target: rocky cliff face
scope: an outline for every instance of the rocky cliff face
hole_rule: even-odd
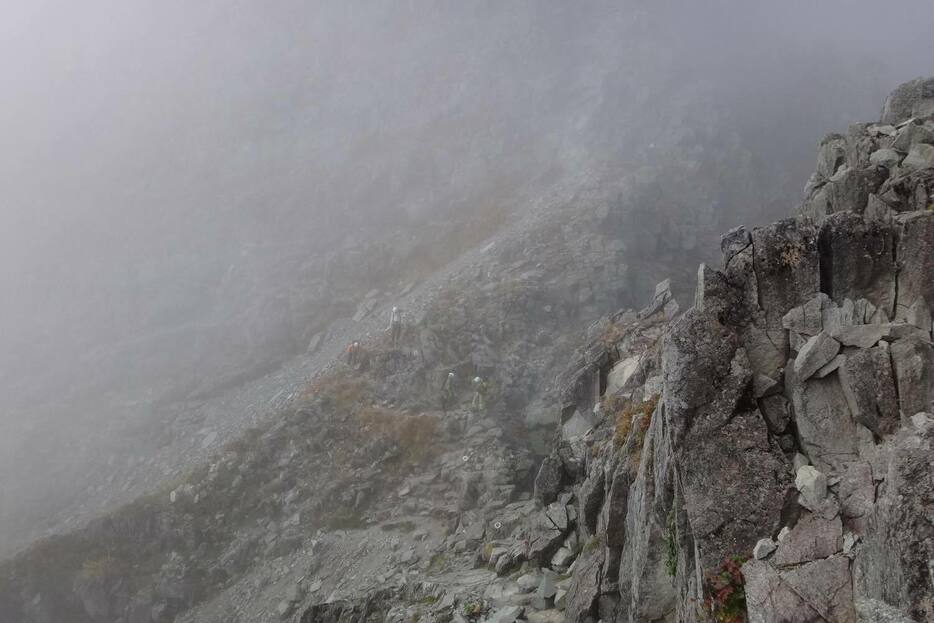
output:
[[[649,331],[644,317],[623,315],[611,321],[616,340],[595,340],[566,390],[565,421],[596,412],[597,425],[585,432],[564,426],[563,439],[543,465],[537,481],[541,503],[573,495],[578,539],[596,543],[573,563],[567,621],[829,621],[934,621],[934,557],[932,444],[934,439],[934,354],[930,308],[934,302],[934,128],[932,79],[900,86],[887,102],[881,123],[859,124],[824,139],[800,215],[763,228],[731,230],[721,239],[722,267],[699,266],[694,305],[672,323]]]

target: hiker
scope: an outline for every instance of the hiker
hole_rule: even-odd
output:
[[[450,406],[454,404],[454,387],[456,379],[454,371],[447,373],[441,389],[441,403],[443,412],[446,416]]]
[[[488,388],[486,382],[479,376],[475,376],[473,380],[474,395],[472,402],[472,410],[478,415],[485,413],[486,407],[486,396]]]
[[[347,365],[351,366],[355,365],[356,359],[356,342],[350,342],[347,347],[346,351],[347,355]]]
[[[391,342],[392,346],[396,346],[401,336],[402,328],[402,312],[398,307],[394,306],[391,312],[389,330],[391,334]]]

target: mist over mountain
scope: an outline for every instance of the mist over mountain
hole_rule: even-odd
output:
[[[655,139],[673,125],[720,132],[726,119],[744,146],[769,166],[765,144],[779,161],[820,129],[865,117],[895,81],[920,71],[902,58],[923,42],[923,21],[911,21],[898,38],[882,36],[869,13],[800,6],[777,10],[719,1],[700,8],[609,3],[529,3],[489,4],[373,3],[366,8],[327,3],[282,3],[260,7],[252,3],[209,2],[193,7],[174,2],[138,8],[124,3],[92,3],[77,10],[38,3],[12,10],[4,56],[11,83],[3,110],[4,131],[16,148],[4,154],[4,185],[10,189],[5,213],[4,276],[17,295],[5,311],[4,338],[24,340],[36,352],[33,336],[55,332],[58,349],[89,334],[99,341],[131,336],[146,328],[195,320],[211,305],[210,290],[246,247],[300,244],[316,250],[348,235],[360,238],[381,227],[406,228],[449,212],[473,212],[535,181],[592,170],[619,170],[639,162]]]
[[[932,70],[934,13],[926,1],[869,2],[531,2],[263,2],[207,0],[200,2],[16,3],[0,25],[0,128],[8,146],[0,156],[0,288],[5,294],[0,323],[0,551],[19,549],[37,535],[59,530],[76,506],[120,502],[144,483],[112,485],[105,478],[145,461],[201,424],[166,425],[302,357],[316,339],[340,350],[354,329],[351,319],[387,304],[412,284],[420,284],[523,217],[531,207],[557,196],[574,208],[574,190],[585,189],[607,238],[620,241],[631,269],[613,305],[643,301],[661,275],[672,274],[676,293],[690,288],[696,262],[710,259],[721,231],[741,223],[760,224],[786,215],[799,200],[821,135],[879,115],[879,104],[896,84]],[[582,323],[614,310],[593,308],[572,318]],[[271,399],[258,393],[241,399],[252,406]]]

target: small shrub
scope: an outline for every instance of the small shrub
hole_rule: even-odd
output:
[[[234,453],[238,455],[245,454],[251,450],[262,435],[262,431],[258,428],[252,427],[246,429],[237,437],[224,444],[223,451]]]
[[[633,412],[629,401],[618,396],[605,396],[603,400],[602,410],[606,418],[614,420],[614,442],[617,447],[623,446],[627,440],[631,425],[631,420]]]
[[[651,416],[659,401],[660,395],[656,394],[638,405],[620,398],[612,396],[604,400],[604,407],[608,416],[615,418],[615,428],[614,441],[617,447],[623,446],[628,439],[634,417],[640,414],[643,416],[637,434],[637,448],[641,449],[642,443],[651,421]]]
[[[327,518],[327,527],[331,530],[358,530],[366,528],[365,518],[358,512],[339,512]]]
[[[330,376],[318,379],[309,385],[304,392],[305,398],[317,397],[330,407],[340,412],[355,412],[364,403],[367,396],[367,386],[365,380],[358,377],[334,374]]]
[[[715,620],[719,623],[745,623],[747,611],[743,577],[740,568],[749,557],[733,556],[722,562],[718,570],[714,572],[708,572],[705,582],[705,605]]]
[[[678,553],[677,534],[677,529],[675,521],[675,510],[674,507],[669,511],[667,518],[666,543],[667,548],[665,565],[668,573],[672,578],[677,574]]]
[[[80,578],[86,581],[90,581],[102,579],[110,577],[118,571],[118,565],[116,560],[110,556],[106,556],[101,558],[90,560],[86,560],[82,565],[79,575]]]
[[[629,457],[629,465],[630,471],[634,474],[638,471],[644,444],[645,437],[652,420],[651,417],[658,403],[659,397],[657,394],[652,397],[641,404],[639,408],[641,415],[639,426],[635,432],[635,441],[633,449]]]
[[[361,408],[357,415],[362,425],[368,429],[371,435],[381,435],[391,440],[400,449],[403,466],[408,467],[421,464],[435,457],[439,451],[437,442],[439,434],[438,418],[426,415],[412,416],[390,409],[372,406]]]
[[[432,595],[428,595],[417,600],[415,603],[421,605],[433,605],[439,601],[439,597]]]
[[[483,602],[475,598],[464,603],[463,608],[463,615],[469,618],[475,618],[479,616],[483,613],[484,607]]]
[[[430,560],[429,567],[429,571],[438,571],[442,570],[445,566],[447,562],[447,556],[443,553],[434,553]]]
[[[601,541],[599,537],[595,535],[591,537],[583,547],[583,551],[587,553],[591,553],[597,550],[601,545]]]
[[[616,345],[620,341],[622,340],[625,334],[616,324],[611,323],[606,326],[598,339],[605,347],[610,348]]]
[[[484,546],[482,551],[483,557],[485,563],[489,564],[491,560],[494,548],[494,544],[491,542],[487,542]]]
[[[800,263],[802,255],[802,249],[797,243],[788,243],[782,250],[780,256],[782,263],[787,267],[792,267],[797,265]]]

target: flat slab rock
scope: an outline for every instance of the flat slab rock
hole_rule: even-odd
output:
[[[799,383],[794,377],[792,366],[787,366],[786,371],[786,391],[790,391],[797,425],[799,441],[803,450],[821,472],[828,473],[835,472],[858,457],[857,436],[857,425],[851,415],[841,384],[834,374],[821,379],[813,378],[804,383]]]
[[[885,324],[864,324],[862,325],[854,325],[844,326],[836,328],[831,332],[831,336],[843,345],[864,348],[870,348],[889,335],[890,331],[889,325]]]
[[[841,550],[843,537],[842,525],[839,516],[829,520],[812,513],[805,513],[795,526],[779,544],[777,550],[772,558],[772,563],[780,567],[793,565],[829,557]]]
[[[786,623],[790,621],[817,621],[854,622],[856,616],[853,606],[853,593],[848,558],[838,555],[781,571],[766,561],[751,560],[743,565],[742,572],[744,576],[748,619],[749,623]]]
[[[827,333],[822,331],[806,341],[794,361],[795,373],[800,382],[806,381],[820,369],[833,360],[840,350],[841,344]]]

